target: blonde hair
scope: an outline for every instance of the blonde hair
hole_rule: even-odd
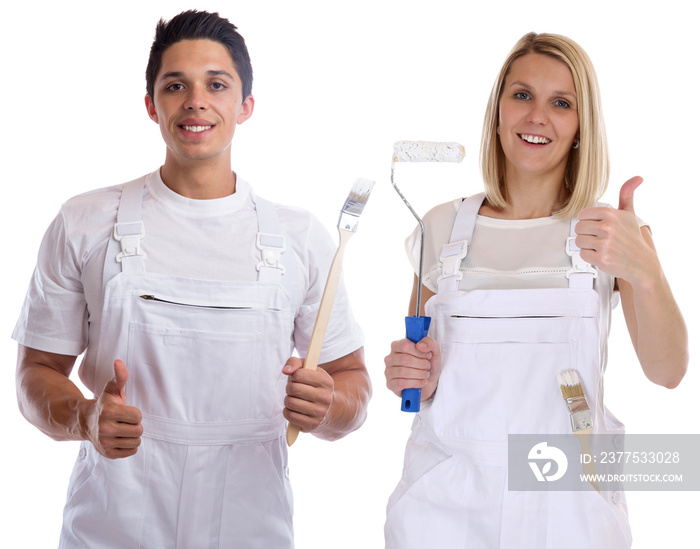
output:
[[[529,53],[548,55],[565,63],[571,71],[577,98],[579,125],[579,147],[570,151],[564,178],[564,184],[570,195],[561,209],[553,214],[559,217],[574,218],[582,209],[595,205],[607,187],[609,176],[609,157],[598,84],[594,68],[585,51],[574,41],[562,35],[528,33],[517,42],[504,63],[492,90],[487,107],[484,122],[481,147],[481,167],[487,198],[495,207],[502,208],[509,204],[505,195],[505,157],[497,132],[499,116],[499,103],[506,78],[514,61]]]

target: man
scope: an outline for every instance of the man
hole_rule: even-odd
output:
[[[47,232],[22,313],[13,336],[19,343],[17,382],[20,409],[28,420],[55,440],[82,440],[69,488],[60,547],[293,547],[291,493],[287,477],[285,419],[324,439],[338,439],[363,424],[371,389],[364,363],[361,333],[352,316],[343,289],[338,293],[318,370],[303,370],[301,358],[289,358],[295,346],[302,355],[307,348],[334,248],[326,232],[309,213],[263,201],[231,169],[230,146],[236,127],[253,115],[252,71],[245,43],[232,24],[214,13],[188,11],[158,25],[148,64],[146,107],[150,118],[158,124],[167,147],[165,162],[160,170],[126,184],[90,192],[67,201]],[[87,400],[69,378],[77,356],[85,352],[78,374],[96,398]]]

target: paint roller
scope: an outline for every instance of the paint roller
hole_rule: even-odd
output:
[[[415,315],[405,317],[406,338],[415,343],[427,336],[430,324],[431,318],[420,315],[420,311],[423,279],[424,226],[422,220],[396,185],[394,178],[395,162],[461,162],[465,154],[464,148],[461,144],[453,142],[400,141],[394,144],[394,151],[391,168],[391,184],[417,221],[420,229],[420,247],[418,271],[418,283]],[[402,390],[402,398],[401,411],[416,412],[420,411],[421,393],[421,388],[411,388]]]

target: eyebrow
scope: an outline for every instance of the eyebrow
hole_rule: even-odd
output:
[[[535,89],[533,87],[524,82],[518,81],[512,83],[507,87],[521,87],[531,91],[531,90]],[[572,97],[570,98],[576,99],[576,94],[573,92],[555,90],[552,95],[565,96]]]
[[[232,75],[228,72],[223,70],[211,70],[207,71],[207,76],[225,76],[231,80],[235,80]],[[172,72],[164,73],[160,78],[161,81],[170,78],[182,78],[184,75],[184,73],[179,71],[174,71]]]

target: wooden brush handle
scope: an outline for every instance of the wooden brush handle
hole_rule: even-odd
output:
[[[346,244],[354,232],[339,228],[339,244],[331,265],[315,322],[303,368],[316,370],[318,364],[326,330],[328,325],[336,293],[342,272],[343,258]],[[289,422],[286,437],[288,446],[292,445],[298,436],[301,428],[297,425]]]
[[[590,447],[590,440],[591,428],[579,431],[575,433],[580,443],[582,450],[582,456],[587,455],[592,458]],[[594,476],[596,473],[594,464],[591,458],[591,462],[583,462],[583,471],[585,475],[594,475],[588,478],[594,479],[589,481],[592,486],[599,492],[600,491],[598,483]]]

